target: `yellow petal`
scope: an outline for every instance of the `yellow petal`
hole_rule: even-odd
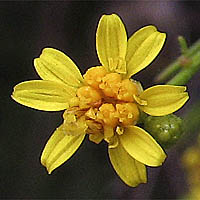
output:
[[[140,128],[136,126],[129,126],[125,131],[123,135],[119,136],[121,144],[131,157],[144,164],[150,166],[161,166],[164,161],[166,157],[165,153],[155,140],[147,132]]]
[[[84,139],[85,135],[85,133],[80,133],[79,135],[73,136],[67,135],[64,133],[62,125],[59,128],[58,127],[48,141],[43,151],[41,158],[41,162],[47,169],[49,174],[55,169],[61,165],[65,162],[74,154],[81,144]]]
[[[37,72],[41,78],[45,80],[49,80],[64,83],[75,87],[79,87],[82,85],[83,79],[81,74],[79,70],[72,60],[62,52],[52,48],[47,48],[43,49],[42,53],[39,58],[34,59],[34,64]]]
[[[139,162],[130,156],[125,150],[120,143],[116,148],[108,148],[109,157],[114,169],[121,179],[128,185],[132,187],[136,187],[138,184],[142,183],[146,183],[147,181],[146,173],[146,169],[145,165]]]
[[[102,141],[104,137],[103,134],[99,134],[101,133],[97,134],[89,134],[89,140],[97,144],[98,144]]]
[[[148,105],[139,106],[141,110],[150,115],[155,116],[161,116],[166,115],[172,113],[176,111],[184,105],[189,98],[188,93],[183,91],[187,90],[186,89],[186,87],[182,86],[162,85],[158,85],[149,88],[142,92],[139,98],[146,101]]]
[[[127,65],[127,78],[129,78],[133,75],[140,71],[150,64],[158,54],[164,44],[165,38],[166,38],[166,34],[165,33],[161,33],[157,31],[156,27],[152,26],[147,26],[135,32],[130,38],[129,37],[127,48],[127,53],[126,57]]]
[[[21,104],[35,109],[47,111],[57,111],[65,109],[69,107],[68,103],[71,98],[75,96],[76,89],[67,85],[56,82],[49,81],[43,80],[34,80],[30,81],[26,81],[19,84],[14,87],[14,92],[13,90],[12,98],[16,101]]]
[[[125,59],[127,44],[127,37],[125,28],[123,23],[119,17],[115,14],[111,14],[113,15],[103,15],[100,20],[98,26],[96,36],[96,44],[97,52],[99,59],[101,63],[107,70],[108,71],[118,71],[122,73],[126,73]]]

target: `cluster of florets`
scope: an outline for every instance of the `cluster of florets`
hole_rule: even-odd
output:
[[[136,102],[135,104],[134,96],[138,96],[139,92],[138,84],[132,80],[126,79],[122,79],[121,75],[117,73],[108,73],[103,67],[99,66],[100,67],[93,67],[88,70],[83,77],[84,77],[85,85],[79,88],[77,91],[76,97],[71,99],[70,105],[69,109],[65,111],[64,116],[65,121],[69,126],[69,121],[76,122],[78,118],[80,121],[85,121],[87,126],[87,133],[92,134],[99,133],[103,134],[103,133],[107,132],[107,129],[111,129],[115,130],[117,128],[119,133],[119,127],[125,127],[129,125],[135,125],[139,117],[139,112]],[[74,120],[70,119],[69,117],[72,113]]]

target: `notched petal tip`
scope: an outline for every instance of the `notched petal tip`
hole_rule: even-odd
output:
[[[119,144],[116,148],[114,148],[108,149],[108,151],[111,163],[116,172],[122,180],[123,181],[128,185],[131,187],[135,187],[142,183],[146,183],[147,182],[146,169],[145,165],[139,162],[133,158],[128,154],[120,143]]]
[[[62,124],[59,128],[58,127],[48,141],[42,153],[41,158],[41,164],[46,167],[47,170],[50,175],[52,171],[61,165],[69,159],[76,151],[79,147],[83,141],[85,137],[85,134],[75,135],[77,136],[66,135],[63,129],[63,125]]]
[[[127,53],[126,57],[127,65],[127,77],[129,78],[133,75],[140,71],[150,64],[160,52],[164,44],[166,38],[166,34],[161,32],[157,31],[156,27],[150,25],[139,30],[130,37],[128,41]]]
[[[150,115],[155,116],[161,116],[173,113],[179,109],[186,103],[189,98],[188,92],[185,92],[187,88],[184,86],[161,85],[160,85],[156,85],[147,89],[141,93],[140,98],[146,101],[147,101],[147,105],[142,106],[141,104],[140,108],[141,110]]]
[[[14,87],[14,90],[12,94],[12,98],[17,102],[25,106],[36,109],[46,111],[57,111],[67,109],[69,106],[69,101],[75,94],[75,89],[64,84],[63,84],[56,82],[44,80],[32,80],[30,81],[25,81],[18,84]]]
[[[39,58],[34,59],[34,65],[37,72],[40,77],[44,80],[49,80],[59,82],[70,85],[74,87],[78,87],[82,85],[83,83],[83,78],[78,68],[74,62],[66,55],[62,52],[56,49],[50,48],[44,48]]]

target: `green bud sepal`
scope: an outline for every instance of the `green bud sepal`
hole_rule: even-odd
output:
[[[183,125],[183,120],[179,117],[173,114],[168,114],[170,115],[162,116],[158,116],[160,117],[154,116],[149,116],[144,119],[144,123],[143,125],[145,130],[152,135],[157,142],[164,148],[169,148],[176,143],[180,139],[183,134],[184,130]]]

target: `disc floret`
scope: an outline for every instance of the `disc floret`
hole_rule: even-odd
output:
[[[123,130],[123,128],[127,126],[136,124],[139,118],[139,112],[136,102],[135,104],[134,96],[139,94],[138,84],[128,79],[123,79],[121,75],[117,73],[108,73],[103,67],[99,66],[97,67],[93,67],[88,70],[83,77],[84,77],[84,85],[77,90],[76,95],[65,114],[64,121],[69,120],[72,116],[73,113],[73,120],[75,120],[67,124],[73,128],[72,123],[79,124],[81,119],[81,126],[84,127],[87,126],[87,134],[98,135],[96,134],[102,135],[104,139],[108,142],[112,140],[111,138],[117,134],[119,129]],[[85,126],[83,124],[83,117],[84,119]]]

